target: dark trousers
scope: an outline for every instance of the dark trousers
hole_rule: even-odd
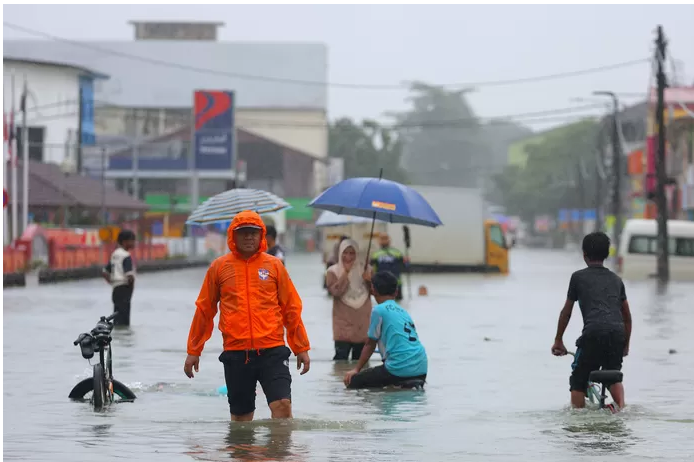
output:
[[[365,345],[364,343],[354,343],[339,341],[335,341],[335,355],[333,360],[348,360],[350,355],[350,350],[352,354],[352,360],[358,360]]]
[[[130,322],[131,300],[133,292],[133,286],[129,284],[113,287],[112,300],[114,307],[114,312],[118,312],[118,314],[114,320],[114,325],[130,326]]]

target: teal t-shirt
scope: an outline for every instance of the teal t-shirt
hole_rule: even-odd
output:
[[[427,374],[428,362],[425,348],[420,341],[413,321],[409,314],[393,300],[389,300],[374,307],[372,311],[368,337],[378,342],[380,354],[384,361],[386,370],[397,377],[413,377]]]

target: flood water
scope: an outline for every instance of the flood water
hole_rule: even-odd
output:
[[[89,366],[72,343],[80,332],[91,330],[99,316],[111,312],[109,287],[101,280],[4,290],[4,460],[75,461],[117,460],[137,461],[250,460],[323,461],[553,461],[690,460],[694,451],[694,285],[672,284],[665,295],[657,295],[654,282],[625,282],[634,320],[631,350],[624,364],[627,410],[614,416],[599,411],[568,411],[570,357],[556,358],[549,354],[571,272],[583,266],[579,253],[513,249],[511,276],[449,275],[413,275],[414,299],[405,302],[430,357],[427,391],[367,392],[345,390],[341,378],[348,365],[332,363],[331,303],[323,291],[319,256],[290,255],[287,266],[304,302],[304,319],[312,344],[312,369],[306,376],[293,375],[294,421],[272,422],[259,386],[255,423],[230,425],[226,398],[215,393],[223,382],[223,369],[217,358],[221,351],[221,336],[217,329],[202,355],[200,372],[192,381],[183,375],[187,335],[204,269],[186,270],[140,276],[135,290],[131,329],[114,331],[114,375],[138,394],[136,402],[119,404],[95,414],[88,404],[72,402],[66,397],[74,384],[91,374]],[[570,347],[581,330],[581,316],[577,306],[564,341]],[[416,286],[427,285],[429,296],[418,297]]]

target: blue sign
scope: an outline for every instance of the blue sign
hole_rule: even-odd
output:
[[[222,234],[226,234],[229,227],[231,223],[231,221],[225,221],[227,222],[216,223],[213,225],[213,229]]]
[[[195,91],[194,96],[194,150],[195,168],[199,170],[232,170],[234,166],[234,144],[235,102],[234,93],[230,91]]]
[[[584,215],[584,220],[596,220],[596,213],[595,209],[586,209],[583,211]]]
[[[561,223],[568,222],[569,218],[569,211],[566,209],[560,209],[558,213],[558,221]]]
[[[92,77],[84,76],[79,76],[79,83],[80,106],[81,124],[81,144],[84,146],[93,146],[96,141],[94,122],[94,81]]]
[[[571,210],[571,221],[574,222],[579,222],[581,219],[581,210],[576,209],[572,209],[574,210]]]

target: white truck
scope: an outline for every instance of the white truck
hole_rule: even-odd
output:
[[[489,218],[482,193],[479,189],[429,186],[410,186],[425,198],[436,212],[444,225],[435,228],[413,225],[409,225],[411,246],[409,250],[410,266],[412,271],[436,272],[440,271],[463,272],[508,272],[508,249],[502,229],[498,222]],[[405,252],[403,225],[388,223],[385,230],[390,236],[393,247]]]
[[[437,213],[444,225],[434,228],[408,224],[411,246],[409,250],[410,268],[413,272],[421,271],[432,272],[508,272],[508,251],[503,232],[498,222],[488,218],[482,191],[477,189],[427,186],[410,186],[425,198]],[[360,256],[365,259],[371,230],[371,223],[361,223],[323,228],[323,256],[324,262],[330,258],[341,235],[346,235],[357,241],[360,247]],[[371,253],[378,249],[378,238],[383,231],[390,235],[392,246],[405,253],[406,249],[403,225],[376,221],[371,249]]]

